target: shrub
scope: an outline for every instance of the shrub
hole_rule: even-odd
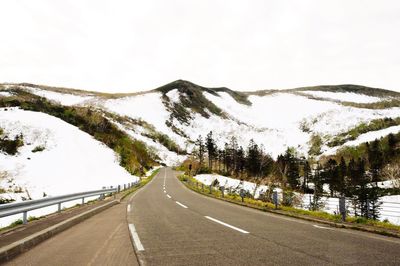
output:
[[[32,151],[33,153],[38,152],[45,150],[45,147],[43,146],[36,146]]]
[[[24,145],[23,139],[23,135],[21,134],[19,135],[17,135],[14,139],[10,139],[6,136],[2,138],[0,138],[0,150],[10,155],[14,155],[18,152],[18,148]]]

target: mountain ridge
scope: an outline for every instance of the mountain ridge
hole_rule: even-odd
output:
[[[226,87],[207,87],[199,85],[187,80],[179,79],[166,84],[165,84],[154,89],[138,91],[139,92],[119,92],[115,93],[105,92],[100,92],[92,90],[88,90],[59,86],[43,85],[25,82],[19,83],[0,83],[0,86],[25,86],[44,89],[59,92],[72,92],[80,94],[95,94],[109,96],[113,95],[122,97],[131,96],[158,91],[164,93],[166,93],[175,88],[173,87],[183,90],[189,90],[193,88],[214,94],[218,92],[226,92],[233,95],[237,95],[240,97],[251,95],[257,95],[283,92],[306,91],[313,91],[318,90],[322,91],[343,92],[350,92],[359,93],[371,96],[378,96],[380,95],[396,97],[400,97],[400,92],[392,90],[361,85],[353,84],[323,85],[317,85],[283,89],[263,89],[251,91],[232,90]]]

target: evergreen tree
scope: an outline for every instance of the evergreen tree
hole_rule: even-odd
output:
[[[314,184],[314,191],[313,200],[314,201],[310,202],[311,206],[311,209],[315,211],[320,209],[321,208],[323,204],[322,205],[321,199],[323,195],[323,187],[324,181],[321,174],[322,168],[322,166],[318,163],[314,173],[314,175],[312,175],[312,181]]]
[[[216,152],[217,150],[215,142],[213,138],[213,134],[211,130],[207,135],[206,140],[206,146],[208,154],[208,166],[210,170],[212,170],[213,162],[216,156]]]
[[[347,166],[345,161],[343,157],[341,157],[340,163],[338,169],[338,175],[336,187],[337,191],[339,192],[341,196],[344,196],[346,192],[346,187],[347,170]]]
[[[308,184],[311,174],[311,168],[309,162],[306,160],[304,164],[303,171],[303,177],[304,177],[302,186],[303,190],[303,191],[305,194],[308,188]]]
[[[286,175],[289,186],[293,189],[297,189],[299,185],[299,163],[297,159],[293,154],[293,150],[288,148],[285,153],[284,158],[283,156],[286,166]]]
[[[260,154],[258,146],[254,141],[255,140],[251,139],[247,150],[246,166],[249,175],[252,176],[257,176],[259,172],[260,166]]]
[[[374,139],[376,140],[371,143],[373,144],[368,145],[368,158],[370,169],[372,176],[372,182],[378,182],[379,180],[379,172],[380,170],[383,166],[384,162],[383,157],[383,153],[380,145],[380,141],[378,139]]]
[[[325,182],[329,184],[330,194],[332,198],[334,193],[334,192],[338,190],[338,168],[336,160],[332,159],[329,159],[324,168],[323,177],[324,175]]]
[[[240,146],[237,152],[237,157],[236,172],[238,173],[238,177],[239,175],[240,177],[244,170],[246,165],[246,161],[245,154],[244,150],[242,146]]]
[[[388,136],[388,156],[391,157],[395,156],[396,152],[396,148],[397,140],[394,134],[390,133]]]
[[[196,152],[196,156],[199,158],[200,168],[203,166],[204,156],[205,151],[206,153],[206,148],[205,146],[202,138],[200,134],[197,140],[196,139],[195,145],[197,148]]]

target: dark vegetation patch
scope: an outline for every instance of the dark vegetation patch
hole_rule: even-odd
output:
[[[9,155],[14,155],[18,152],[18,148],[23,146],[24,144],[23,139],[23,135],[21,134],[14,137],[13,139],[8,137],[7,135],[3,136],[4,131],[0,127],[0,151],[5,153]]]
[[[386,100],[377,102],[369,103],[361,103],[345,102],[340,103],[345,106],[349,106],[358,108],[373,109],[386,109],[396,107],[400,107],[400,99],[389,99],[391,100]]]
[[[176,119],[181,123],[188,125],[192,117],[190,110],[201,115],[206,118],[210,118],[210,113],[219,116],[223,118],[227,118],[225,113],[217,106],[206,98],[203,94],[203,92],[207,92],[215,96],[220,97],[219,92],[226,92],[238,102],[242,104],[250,105],[251,103],[247,98],[246,94],[239,92],[233,91],[227,88],[208,88],[200,86],[184,80],[178,80],[158,88],[155,90],[163,93],[163,102],[166,107],[171,113],[171,118]],[[180,94],[180,103],[175,103],[171,102],[166,93],[176,88]],[[173,125],[173,122],[168,124]]]
[[[158,88],[155,90],[162,92],[164,96],[164,102],[166,101],[170,102],[168,97],[166,94],[173,89],[177,89],[180,93],[181,108],[176,104],[170,104],[166,106],[172,113],[173,116],[180,121],[185,121],[187,122],[190,117],[190,114],[185,108],[192,110],[192,111],[201,114],[204,118],[209,118],[210,116],[207,110],[211,113],[221,117],[225,118],[225,115],[222,110],[206,98],[203,94],[203,92],[207,92],[216,96],[220,96],[213,90],[208,88],[202,87],[187,81],[182,80],[178,80]],[[173,109],[179,109],[176,111]]]
[[[164,134],[163,133],[156,130],[154,126],[141,119],[136,119],[125,116],[124,117],[113,114],[106,114],[108,115],[121,124],[125,125],[129,127],[131,125],[136,125],[141,127],[145,129],[145,132],[140,133],[142,134],[142,135],[151,139],[156,142],[160,143],[161,144],[169,150],[179,154],[186,154],[186,151],[182,150],[168,135]]]
[[[315,91],[336,92],[350,92],[355,93],[362,94],[375,97],[400,97],[400,93],[394,91],[377,88],[368,87],[364,86],[349,84],[345,84],[341,85],[324,85],[320,86],[304,87],[287,90],[285,91],[299,91],[297,92],[306,91]]]

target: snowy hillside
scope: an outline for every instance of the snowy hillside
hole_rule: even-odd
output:
[[[163,133],[168,139],[168,143],[174,142],[180,150],[190,152],[196,139],[200,135],[204,136],[212,130],[220,147],[233,136],[237,137],[239,145],[246,146],[251,138],[264,146],[265,150],[275,158],[289,147],[294,147],[302,154],[307,157],[312,136],[319,135],[323,141],[321,151],[330,154],[340,147],[326,146],[336,135],[343,134],[363,123],[367,124],[374,119],[400,118],[399,93],[353,85],[327,86],[277,91],[263,91],[248,93],[235,92],[226,88],[205,88],[186,81],[178,80],[152,91],[130,95],[104,95],[74,91],[50,90],[46,88],[19,86],[21,88],[65,105],[77,104],[83,106],[90,106],[119,116],[122,119],[114,119],[114,123],[134,138],[143,141],[155,151],[163,162],[169,164],[181,161],[184,157],[178,155],[177,148],[168,147],[158,138]],[[381,137],[393,129],[381,131],[367,135]],[[389,102],[383,108],[378,105],[384,102]],[[346,145],[353,145],[358,142],[348,142]],[[372,140],[361,135],[360,139]],[[126,122],[121,122],[125,116]]]
[[[22,134],[24,145],[18,149],[18,153],[14,155],[0,153],[0,169],[3,173],[7,173],[0,181],[0,187],[4,189],[5,193],[0,194],[0,197],[17,199],[26,198],[38,199],[46,195],[50,196],[99,189],[106,186],[114,186],[136,181],[137,177],[131,175],[119,166],[115,153],[110,149],[87,134],[75,127],[57,118],[38,112],[25,111],[15,108],[0,108],[0,127],[9,138]]]

